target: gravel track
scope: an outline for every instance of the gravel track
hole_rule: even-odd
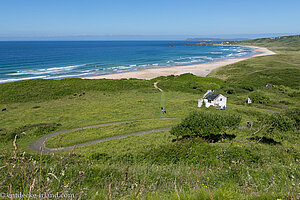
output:
[[[30,144],[29,147],[33,150],[39,152],[47,153],[64,151],[72,149],[75,146],[70,146],[58,148],[49,148],[45,147],[45,142],[49,139],[55,136],[65,133],[73,131],[91,128],[101,127],[106,126],[132,122],[138,120],[133,120],[131,121],[124,121],[108,123],[83,127],[79,128],[70,129],[57,132],[44,136],[41,138]],[[120,139],[132,136],[135,136],[147,134],[162,131],[167,131],[171,129],[171,127],[167,127],[165,128],[153,129],[144,131],[136,132],[124,135],[110,137],[102,139],[92,141],[76,145],[76,147],[79,147],[102,142]],[[161,120],[165,120],[170,118],[161,118]]]

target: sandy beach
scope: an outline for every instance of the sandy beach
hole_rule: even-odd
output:
[[[253,46],[245,46],[251,48],[255,51],[260,52],[259,54],[254,55],[250,57],[232,59],[228,59],[216,62],[199,64],[194,65],[180,66],[171,67],[163,68],[155,68],[137,71],[121,73],[104,75],[85,77],[82,79],[124,79],[122,78],[128,79],[130,78],[145,79],[149,80],[160,76],[179,75],[186,73],[191,73],[197,76],[204,77],[206,76],[213,70],[220,67],[238,62],[254,57],[270,55],[277,54],[272,51],[266,48]]]

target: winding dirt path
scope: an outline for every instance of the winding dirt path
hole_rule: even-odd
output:
[[[163,92],[163,90],[156,85],[160,82],[158,81],[157,81],[154,83],[154,87],[157,89],[161,92]]]
[[[72,149],[75,146],[70,146],[58,148],[48,148],[45,146],[45,142],[49,139],[55,136],[65,133],[73,131],[91,128],[101,127],[106,126],[119,124],[133,122],[138,120],[132,120],[130,121],[124,121],[108,123],[77,128],[65,130],[57,132],[44,136],[41,138],[30,144],[29,147],[33,150],[39,152],[47,153],[64,151]],[[110,137],[92,141],[76,145],[76,147],[79,147],[102,142],[113,140],[120,139],[132,136],[136,136],[146,134],[162,131],[167,131],[171,129],[171,127],[164,127],[166,128],[162,128],[136,132],[124,135]],[[159,118],[162,120],[171,119],[169,118]]]
[[[108,123],[101,124],[97,125],[93,125],[84,127],[65,130],[57,132],[44,136],[41,138],[30,144],[29,147],[33,150],[39,152],[47,153],[65,151],[74,148],[74,146],[61,147],[62,148],[48,148],[45,146],[45,142],[49,139],[55,136],[65,133],[73,131],[91,128],[101,127],[106,126],[132,122],[138,120],[132,120],[130,121],[124,121]],[[162,128],[149,130],[137,132],[124,135],[110,137],[79,144],[75,146],[78,147],[84,146],[97,143],[113,140],[120,139],[132,136],[136,136],[150,133],[162,131],[166,131],[171,129],[171,127],[164,127],[166,128]],[[156,85],[160,82],[156,81],[153,86],[161,92],[163,92],[163,90]],[[171,118],[159,118],[162,120],[166,120]]]

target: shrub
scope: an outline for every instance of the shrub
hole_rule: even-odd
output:
[[[289,87],[282,85],[278,85],[280,86],[275,86],[275,88],[279,91],[284,94],[286,94],[291,97],[299,97],[300,95],[300,90],[296,89],[293,89]]]
[[[293,129],[293,126],[294,122],[289,118],[288,117],[281,114],[273,114],[272,116],[271,114],[271,118],[270,116],[269,122],[272,128],[276,129],[280,131],[288,131]]]
[[[300,126],[300,109],[290,109],[292,110],[287,110],[285,113],[286,116],[293,120],[296,127],[299,128]]]
[[[221,88],[222,90],[228,94],[235,94],[236,93],[235,86],[224,84]]]
[[[195,82],[186,82],[188,83],[184,84],[184,88],[190,89],[197,90],[200,92],[202,92],[204,89],[203,88],[199,83]]]
[[[290,118],[282,114],[273,114],[269,116],[260,116],[258,119],[259,122],[266,127],[266,129],[267,133],[272,134],[276,133],[277,132],[284,132],[289,131],[294,129],[294,126],[295,122]]]
[[[223,90],[228,94],[234,94],[235,92],[236,91],[232,88],[228,88]]]
[[[254,90],[253,86],[245,85],[240,86],[243,87],[241,88],[249,91],[253,91]]]
[[[214,112],[210,113],[206,112],[193,112],[180,123],[171,129],[170,133],[178,138],[180,136],[200,136],[202,137],[214,135],[218,134],[223,131],[229,128],[233,128],[237,126],[241,121],[241,116],[227,113],[218,113]]]
[[[282,101],[279,101],[279,103],[286,105],[292,104],[289,102],[284,100],[280,100]]]
[[[290,90],[290,88],[286,86],[282,85],[276,86],[278,85],[273,86],[282,93],[288,93]]]
[[[270,100],[269,97],[267,97],[264,93],[256,91],[252,92],[251,92],[249,96],[249,97],[252,101],[254,103],[258,103],[262,104],[269,103]]]

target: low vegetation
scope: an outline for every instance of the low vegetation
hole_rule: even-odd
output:
[[[240,124],[241,120],[241,116],[235,115],[228,113],[203,112],[194,112],[189,115],[189,116],[184,119],[183,119],[181,123],[173,127],[170,133],[178,138],[179,136],[184,137],[196,136],[201,137],[210,137],[221,134],[221,135],[225,134],[225,130],[231,128],[235,128]]]
[[[254,92],[249,93],[249,97],[253,103],[255,103],[266,104],[270,102],[269,96],[268,98],[263,92],[258,91],[254,91]]]
[[[179,121],[176,119],[152,119],[148,120],[140,120],[114,125],[96,128],[84,129],[79,130],[65,133],[54,137],[50,139],[46,142],[47,147],[51,147],[53,148],[70,146],[101,139],[109,137],[125,135],[127,134],[154,129],[175,125]]]
[[[299,163],[300,91],[300,61],[299,36],[290,36],[271,39],[261,39],[252,41],[232,42],[230,44],[265,46],[277,52],[276,55],[253,58],[217,69],[206,78],[202,78],[189,74],[178,76],[159,77],[152,80],[87,80],[75,79],[53,80],[31,80],[0,84],[0,132],[0,194],[57,194],[75,199],[237,199],[299,199],[299,189],[300,172]],[[29,148],[29,144],[43,136],[59,131],[93,125],[121,121],[133,121],[126,123],[95,128],[89,128],[70,132],[54,137],[45,143],[47,147],[68,146],[98,139],[140,131],[172,126],[171,131],[156,132],[74,148],[70,150],[53,154],[36,153]],[[218,110],[214,107],[208,108],[197,108],[197,99],[201,98],[208,88],[229,98],[226,110]],[[164,92],[155,89],[152,84],[159,80],[158,85]],[[251,104],[246,103],[248,96],[253,100]],[[161,113],[161,107],[165,108],[168,113]],[[273,87],[265,87],[269,82]]]

